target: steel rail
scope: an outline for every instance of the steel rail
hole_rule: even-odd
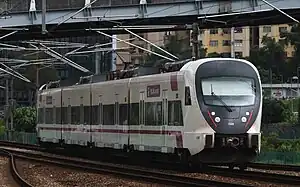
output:
[[[238,186],[243,187],[248,185],[242,185],[215,181],[195,178],[187,177],[159,172],[150,171],[146,169],[139,169],[114,165],[110,164],[100,163],[89,161],[84,161],[76,159],[70,158],[60,158],[56,156],[52,156],[46,155],[27,152],[22,152],[15,150],[9,150],[9,152],[19,159],[29,160],[31,161],[54,165],[62,167],[93,172],[101,173],[110,174],[121,176],[127,178],[163,184],[175,186],[206,186],[204,187],[213,186],[234,186],[232,187]]]
[[[236,178],[243,179],[259,181],[275,183],[281,184],[298,185],[300,184],[300,177],[296,176],[279,174],[271,173],[260,172],[254,171],[243,171],[235,170],[231,171],[227,169],[221,168],[213,168],[215,167],[211,168],[207,171],[204,171],[204,173],[211,174],[220,175],[220,176]]]
[[[235,178],[251,180],[268,182],[284,184],[291,184],[296,185],[300,184],[300,177],[295,176],[278,174],[261,172],[253,171],[237,171],[233,170],[233,171],[227,169],[215,167],[208,167],[207,170],[199,171],[199,172],[208,174],[221,176]],[[284,165],[264,164],[257,164],[249,163],[248,167],[258,168],[262,169],[271,170],[275,170],[288,171],[286,170],[295,171],[299,171],[299,167],[290,165],[288,166]],[[49,152],[45,150],[37,145],[31,145],[25,144],[27,145],[11,142],[4,142],[0,141],[0,146],[2,145],[21,148],[29,149],[38,151],[42,151],[42,152],[46,153]],[[67,155],[61,154],[59,155],[63,156],[67,156],[72,157],[72,155],[66,154]],[[21,154],[23,153],[17,151],[16,153]],[[43,156],[43,158],[48,158],[46,157],[48,156]],[[94,163],[95,165],[95,161],[90,161]],[[61,158],[56,158],[56,160],[58,159],[59,160]],[[76,163],[78,162],[76,159]],[[103,166],[102,164],[101,167]]]
[[[289,171],[300,172],[300,165],[293,165],[277,164],[272,164],[256,163],[249,163],[247,166],[251,168],[259,169],[274,170]]]
[[[20,174],[19,174],[17,169],[15,160],[15,156],[8,151],[4,149],[0,149],[0,154],[4,156],[9,157],[9,164],[10,172],[12,176],[16,183],[22,187],[33,187],[32,185],[28,183],[25,179],[22,178]]]

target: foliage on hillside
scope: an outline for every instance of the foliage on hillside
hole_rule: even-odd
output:
[[[13,114],[15,129],[17,131],[29,132],[33,132],[35,131],[36,121],[36,109],[32,107],[21,107],[14,110]]]
[[[288,152],[300,152],[300,141],[299,139],[291,140],[283,140],[279,139],[277,134],[273,133],[272,133],[268,136],[262,136],[261,145],[262,150],[265,151],[269,151]]]

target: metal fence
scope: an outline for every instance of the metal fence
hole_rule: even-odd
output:
[[[16,132],[18,131],[7,131],[0,135],[0,140],[3,141],[8,141],[20,143],[25,144],[37,144],[37,142],[36,133]]]
[[[264,152],[262,151],[255,161],[256,162],[270,164],[274,164],[291,165],[300,165],[300,152]]]
[[[300,165],[300,152],[266,152],[262,151],[258,157],[256,158],[255,162],[273,164],[294,165]],[[4,134],[0,135],[0,140],[3,141],[8,141],[26,144],[37,144],[37,134],[35,133],[18,132],[14,131],[6,131]]]

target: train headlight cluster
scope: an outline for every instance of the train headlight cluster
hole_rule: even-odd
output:
[[[221,121],[220,117],[216,117],[215,120],[215,122],[219,123]]]
[[[246,117],[242,117],[241,120],[243,123],[247,122],[247,118]]]

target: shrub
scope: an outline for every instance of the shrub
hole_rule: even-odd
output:
[[[36,109],[32,107],[21,107],[19,108],[18,108],[13,111],[13,114],[15,129],[17,131],[33,132],[35,131],[36,121]]]

